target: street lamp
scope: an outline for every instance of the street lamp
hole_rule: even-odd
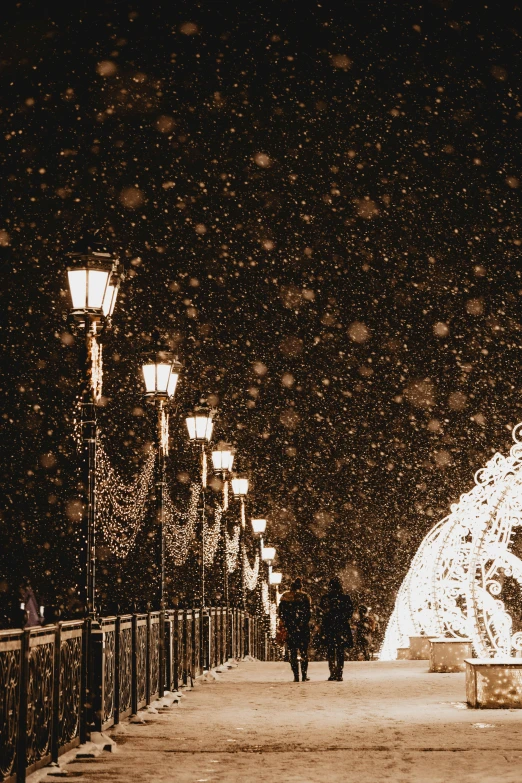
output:
[[[86,241],[67,254],[67,273],[71,303],[71,314],[78,326],[85,330],[85,346],[84,350],[81,404],[81,428],[84,457],[84,481],[86,488],[86,513],[84,517],[84,537],[83,564],[84,578],[81,589],[85,615],[93,620],[96,615],[95,596],[95,526],[96,404],[101,396],[102,379],[101,362],[101,347],[95,337],[105,328],[109,328],[116,301],[122,274],[118,259],[107,247],[99,243]]]
[[[280,599],[279,592],[279,586],[282,581],[282,573],[280,572],[271,571],[269,575],[269,586],[275,586],[275,607],[276,611],[279,604]],[[275,635],[275,626],[272,633]],[[269,595],[269,601],[270,599],[270,593]]]
[[[239,499],[241,504],[241,526],[244,531],[246,525],[245,512],[245,499],[248,493],[249,487],[249,479],[243,475],[237,475],[233,477],[231,481],[234,497]]]
[[[231,474],[235,455],[234,449],[228,443],[220,442],[212,452],[211,454],[214,472],[220,476],[223,482],[223,507],[226,512],[228,506],[228,480]]]
[[[200,506],[201,518],[201,609],[203,622],[206,607],[205,562],[205,517],[206,513],[205,500],[205,489],[207,485],[207,470],[206,447],[211,441],[213,429],[213,419],[214,411],[207,404],[197,406],[192,413],[185,418],[190,442],[200,447],[201,461],[201,482],[202,486]],[[204,662],[210,647],[204,644],[203,635],[201,635],[201,652],[206,654],[202,658]]]
[[[81,431],[84,493],[84,512],[82,516],[82,540],[81,561],[82,579],[80,585],[80,593],[85,620],[84,635],[84,661],[81,686],[81,741],[86,742],[88,732],[94,727],[95,716],[92,706],[94,691],[93,671],[90,658],[93,634],[93,630],[99,630],[96,614],[95,568],[96,560],[96,452],[97,438],[96,403],[100,401],[102,390],[102,347],[96,338],[106,328],[110,327],[119,287],[123,274],[118,258],[104,245],[91,241],[84,241],[67,254],[67,274],[71,304],[70,313],[78,327],[84,330],[85,337],[82,360],[81,417]]]
[[[158,351],[150,360],[143,364],[142,369],[146,391],[145,398],[154,402],[163,401],[167,401],[174,396],[182,366],[180,362],[167,351]]]
[[[254,536],[259,539],[260,551],[261,559],[263,559],[263,553],[264,545],[263,536],[266,530],[267,520],[259,518],[251,520],[252,528]]]
[[[269,547],[263,547],[262,552],[262,560],[267,563],[270,569],[273,561],[276,555],[276,551],[275,547]]]
[[[166,483],[166,458],[169,452],[169,417],[165,407],[174,395],[182,367],[180,362],[168,350],[159,350],[155,353],[148,356],[142,367],[145,389],[145,398],[147,402],[155,406],[157,414],[156,443],[158,454],[158,461],[156,471],[156,514],[159,525],[159,550],[158,554],[159,566],[159,602],[160,614],[159,621],[160,625],[159,644],[159,681],[160,696],[164,695],[165,673],[165,545],[164,522],[164,507]]]
[[[262,538],[266,530],[267,520],[265,519],[252,519],[251,522],[254,535],[260,538],[262,543]]]
[[[105,246],[94,244],[68,254],[69,265],[67,270],[69,287],[72,303],[71,313],[75,320],[84,325],[91,325],[111,318],[114,311],[120,283],[122,277],[119,268],[118,260]]]
[[[220,441],[214,449],[211,454],[214,471],[221,479],[223,483],[223,509],[225,512],[228,508],[228,480],[231,474],[235,456],[235,450],[227,443]],[[224,598],[227,616],[227,630],[228,628],[229,598],[229,579],[227,558],[225,533],[223,533],[223,576]]]
[[[241,608],[244,608],[245,602],[244,569],[243,542],[246,524],[245,511],[245,499],[248,493],[249,487],[249,479],[244,475],[236,475],[231,479],[232,490],[235,498],[240,499],[241,517],[239,549],[240,555],[240,584]]]

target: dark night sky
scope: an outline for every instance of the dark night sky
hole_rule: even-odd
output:
[[[0,541],[5,591],[28,571],[42,595],[65,594],[72,577],[62,566],[74,552],[74,519],[66,513],[74,493],[74,452],[69,435],[77,386],[77,349],[68,327],[64,251],[83,233],[100,227],[126,258],[128,273],[105,350],[105,406],[99,417],[122,473],[141,462],[152,424],[142,410],[139,362],[156,329],[177,346],[185,366],[173,425],[172,494],[190,463],[181,416],[201,393],[217,395],[221,416],[216,434],[234,442],[253,479],[251,512],[267,515],[283,571],[320,581],[332,568],[342,572],[348,588],[386,613],[422,536],[472,482],[473,474],[495,450],[506,450],[521,407],[521,245],[519,222],[522,106],[519,92],[522,19],[517,5],[506,2],[502,21],[496,4],[441,2],[350,2],[334,13],[330,3],[278,3],[73,3],[66,13],[48,4],[20,2],[7,8],[0,38],[2,192],[0,234],[4,273],[0,294],[7,360],[2,386],[3,456]]]

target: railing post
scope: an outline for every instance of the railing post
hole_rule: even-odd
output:
[[[102,732],[104,696],[104,633],[101,624],[97,622],[92,625],[90,643],[91,641],[90,661],[92,676],[91,709],[92,713],[92,730]]]
[[[188,686],[188,668],[189,664],[188,655],[188,635],[187,610],[184,609],[182,619],[182,628],[183,650],[183,684]]]
[[[59,712],[60,690],[61,685],[60,678],[61,640],[61,631],[62,623],[58,622],[56,627],[55,636],[54,659],[53,705],[52,739],[51,744],[51,757],[52,763],[58,763],[59,747]]]
[[[22,644],[21,653],[21,668],[19,724],[19,728],[17,748],[17,783],[25,783],[26,777],[27,736],[28,681],[29,677],[30,633],[29,629],[24,629],[21,639]]]
[[[137,663],[138,649],[138,631],[137,627],[138,619],[137,615],[133,613],[132,618],[132,700],[131,698],[132,706],[132,714],[135,715],[138,710],[138,668]]]
[[[165,655],[164,674],[163,684],[161,686],[163,689],[163,693],[160,692],[160,696],[164,694],[165,691],[172,691],[172,678],[173,648],[173,640],[172,636],[173,632],[172,621],[172,614],[165,612],[164,615],[164,636],[165,640],[164,655]]]
[[[173,615],[173,627],[171,631],[172,635],[173,675],[173,681],[171,684],[176,692],[179,688],[179,684],[180,674],[179,670],[180,666],[180,652],[179,621],[179,610],[176,608]]]
[[[149,609],[147,613],[147,631],[146,635],[147,639],[146,646],[146,705],[150,705],[151,687],[151,639],[152,635],[151,628],[151,613]]]
[[[119,722],[120,704],[120,644],[121,622],[121,617],[118,615],[115,622],[115,643],[114,650],[115,660],[114,667],[115,671],[114,678],[114,723],[116,726]]]

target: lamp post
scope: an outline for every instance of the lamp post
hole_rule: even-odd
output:
[[[205,491],[207,484],[207,466],[206,447],[211,441],[213,429],[213,412],[207,404],[197,406],[193,413],[186,417],[186,423],[190,441],[200,448],[201,490],[201,503],[200,507],[201,517],[201,594],[200,598],[201,614],[201,620],[203,631],[200,635],[200,655],[204,668],[209,668],[210,660],[210,628],[209,619],[206,615],[205,553],[205,517],[206,513],[205,498]]]
[[[201,513],[201,607],[203,612],[206,606],[205,585],[205,565],[204,561],[205,547],[205,515],[206,511],[205,502],[205,491],[207,484],[207,468],[206,447],[211,441],[213,429],[213,411],[206,405],[199,405],[190,415],[186,417],[186,423],[190,441],[200,449],[200,462],[201,482],[202,486],[200,511]]]
[[[241,513],[240,538],[239,542],[240,564],[240,608],[245,609],[244,580],[243,543],[246,525],[245,510],[245,499],[248,493],[249,485],[249,479],[244,475],[236,475],[231,479],[232,490],[235,498],[240,499]]]
[[[282,581],[282,573],[280,572],[272,571],[270,575],[269,582],[270,585],[274,585],[276,589],[276,608],[279,603],[279,586]]]
[[[182,367],[179,361],[166,350],[160,350],[148,357],[142,366],[145,389],[145,398],[147,402],[155,406],[157,415],[156,444],[158,455],[155,486],[156,516],[159,527],[158,563],[159,581],[159,606],[160,612],[159,625],[159,695],[164,696],[165,674],[165,543],[164,520],[164,502],[166,482],[166,460],[169,450],[169,418],[167,410],[168,403],[174,396]]]
[[[211,454],[214,471],[221,479],[223,483],[223,509],[225,512],[228,508],[228,481],[231,474],[235,455],[234,449],[228,444],[221,441],[217,445]],[[228,563],[227,564],[226,542],[225,533],[223,533],[223,586],[224,596],[227,618],[227,629],[228,627],[229,597]]]
[[[82,711],[81,740],[85,741],[95,719],[93,707],[93,669],[91,657],[91,642],[93,625],[97,624],[96,609],[95,563],[96,559],[96,441],[97,437],[96,404],[101,397],[102,385],[102,347],[97,339],[106,328],[110,327],[122,274],[117,257],[105,245],[87,241],[67,254],[67,271],[69,290],[71,298],[71,315],[78,328],[84,332],[84,343],[82,360],[81,415],[82,466],[84,495],[84,511],[82,517],[81,581],[79,589],[85,621],[83,640],[83,660],[81,706]]]
[[[228,481],[230,477],[235,456],[235,450],[228,444],[221,440],[211,454],[214,471],[223,480],[223,507],[226,512],[228,506]]]
[[[266,531],[267,520],[263,518],[257,518],[251,520],[252,529],[254,537],[258,538],[259,542],[259,555],[262,560],[263,542],[263,537]],[[263,598],[262,587],[262,579],[258,579],[258,594],[257,598],[258,602],[258,610],[261,616],[264,618]]]

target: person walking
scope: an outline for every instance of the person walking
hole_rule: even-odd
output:
[[[341,581],[337,576],[329,580],[328,592],[322,596],[320,603],[320,625],[318,635],[322,645],[326,650],[330,672],[329,681],[343,681],[344,658],[345,649],[353,647],[353,639],[350,622],[353,612],[353,606],[349,595],[344,593]]]
[[[302,581],[299,577],[292,582],[290,590],[282,594],[278,609],[278,615],[286,630],[288,651],[291,668],[294,675],[294,682],[299,682],[299,669],[298,656],[300,653],[301,665],[301,675],[302,681],[310,681],[307,675],[308,665],[308,648],[310,641],[310,630],[311,604],[309,596],[302,589]]]

